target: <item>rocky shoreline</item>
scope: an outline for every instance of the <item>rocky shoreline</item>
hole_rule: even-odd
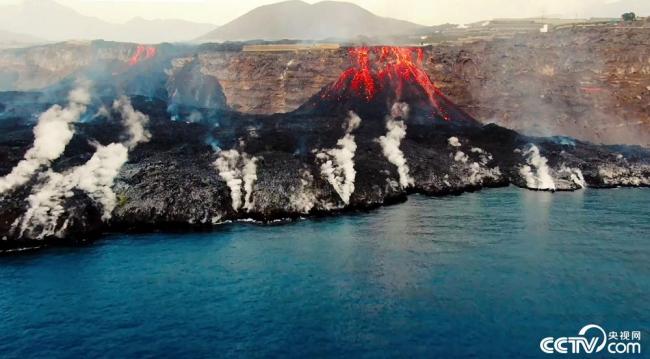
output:
[[[650,187],[650,150],[642,147],[597,145],[567,137],[530,137],[494,124],[482,124],[454,104],[437,89],[419,65],[424,53],[418,48],[361,48],[350,51],[359,61],[293,112],[268,115],[246,114],[229,109],[217,83],[198,74],[174,82],[160,81],[159,67],[151,64],[107,77],[95,84],[68,81],[45,93],[1,93],[4,110],[0,120],[0,251],[47,245],[85,243],[107,232],[174,230],[211,230],[223,222],[249,220],[266,223],[292,218],[333,215],[343,212],[366,210],[405,201],[409,193],[440,196],[511,185],[534,190],[563,191],[624,186]],[[147,86],[160,96],[119,95],[136,85]]]
[[[99,237],[106,232],[144,232],[162,230],[210,230],[227,221],[253,220],[260,223],[365,210],[405,201],[411,192],[432,196],[455,195],[484,188],[513,185],[528,189],[555,191],[650,185],[650,151],[640,147],[594,145],[566,138],[530,138],[501,127],[470,122],[436,121],[416,113],[401,113],[393,118],[372,106],[358,106],[355,113],[361,121],[354,129],[350,129],[350,113],[318,114],[314,112],[252,117],[235,113],[222,113],[220,125],[172,121],[166,116],[159,116],[167,105],[163,102],[137,97],[132,99],[134,108],[149,117],[148,129],[152,139],[135,146],[110,187],[117,199],[109,218],[103,218],[102,202],[77,187],[61,198],[64,210],[46,234],[43,223],[35,221],[19,233],[15,225],[30,209],[30,197],[43,188],[44,176],[35,176],[28,183],[0,196],[0,231],[3,235],[0,247],[4,251],[33,246],[84,243]],[[87,144],[96,141],[104,146],[119,142],[122,136],[117,111],[91,123],[78,123],[74,137],[60,158],[53,162],[52,168],[59,173],[69,173],[92,157],[95,148]],[[3,137],[2,175],[6,175],[16,164],[30,143],[31,126],[16,124]],[[391,120],[402,121],[406,130],[398,145],[408,169],[409,179],[404,187],[400,183],[400,170],[383,152],[379,139],[387,134],[386,124]],[[244,187],[243,161],[235,161],[231,168],[220,171],[215,164],[226,148],[242,158],[255,158],[254,181],[248,193]],[[340,140],[351,137],[354,141],[352,182],[344,169],[346,164],[336,158],[344,148]],[[322,169],[329,160],[340,178],[330,182]],[[7,142],[21,143],[23,149],[15,148],[7,153]],[[233,192],[240,191],[240,205],[233,204]],[[229,170],[233,172],[234,180],[223,174]],[[345,186],[354,186],[346,198]],[[248,194],[250,203],[243,205]]]

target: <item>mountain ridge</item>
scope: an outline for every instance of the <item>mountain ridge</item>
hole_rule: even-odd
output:
[[[298,0],[290,0],[282,2],[261,6],[198,38],[199,41],[229,41],[293,39],[298,40],[317,40],[329,38],[348,39],[360,36],[383,36],[413,33],[426,28],[425,26],[402,20],[378,16],[354,3],[334,1],[323,1],[311,4]]]
[[[42,44],[48,43],[43,39],[33,36],[25,34],[8,31],[0,29],[0,49],[14,48]]]
[[[178,42],[188,41],[216,27],[216,25],[172,19],[147,20],[140,17],[136,17],[122,24],[111,23],[98,18],[81,14],[73,9],[52,0],[26,0],[21,3],[13,5],[0,6],[0,30],[23,34],[50,41],[83,40],[101,39],[115,41],[147,43]],[[36,22],[40,26],[33,26]]]

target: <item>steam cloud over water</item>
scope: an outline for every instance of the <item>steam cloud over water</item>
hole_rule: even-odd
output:
[[[220,151],[218,159],[213,163],[219,173],[220,177],[225,181],[231,192],[232,208],[237,212],[242,206],[242,194],[244,201],[243,206],[248,212],[254,208],[254,203],[252,199],[252,195],[255,183],[257,179],[257,157],[251,157],[245,153],[240,153],[234,149],[226,151]]]
[[[550,172],[547,159],[541,155],[538,147],[532,144],[529,148],[521,154],[526,157],[526,161],[528,164],[520,168],[520,173],[526,181],[526,186],[531,189],[550,190],[555,190],[555,184]]]
[[[86,87],[80,87],[70,92],[68,105],[64,107],[57,105],[53,106],[39,116],[38,122],[34,129],[34,144],[26,153],[23,160],[18,163],[7,176],[0,178],[0,194],[25,184],[41,167],[48,166],[61,155],[74,135],[74,125],[86,111],[91,98]]]
[[[114,103],[114,108],[122,114],[122,122],[126,129],[128,140],[124,143],[112,143],[106,146],[95,144],[96,150],[92,157],[83,165],[76,167],[65,173],[57,173],[50,170],[43,174],[44,183],[35,187],[32,193],[28,198],[29,207],[25,214],[13,225],[14,229],[20,224],[20,235],[28,231],[36,238],[40,239],[61,233],[67,228],[69,218],[59,227],[59,219],[64,212],[64,203],[66,199],[73,197],[75,188],[84,192],[93,200],[102,206],[102,220],[109,220],[117,202],[117,197],[112,188],[114,181],[123,165],[127,162],[129,149],[134,147],[139,143],[148,141],[151,137],[145,127],[149,120],[148,116],[134,110],[128,98],[122,98]]]
[[[337,141],[337,148],[328,149],[319,151],[316,156],[322,162],[321,167],[321,176],[330,183],[341,199],[346,205],[349,204],[350,198],[355,189],[355,184],[356,171],[354,168],[354,157],[357,147],[354,135],[351,133],[358,128],[361,122],[361,118],[350,110],[346,123],[346,131],[344,136]]]
[[[384,156],[393,164],[398,168],[399,179],[401,187],[404,188],[414,184],[414,180],[409,174],[409,168],[404,154],[400,149],[401,141],[406,137],[406,125],[403,120],[399,120],[399,118],[404,119],[408,117],[409,109],[408,104],[404,103],[397,103],[392,106],[391,113],[386,119],[386,127],[388,131],[386,135],[379,138],[379,142],[383,150]]]

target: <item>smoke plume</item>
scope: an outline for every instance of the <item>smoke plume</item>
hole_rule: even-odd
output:
[[[122,120],[129,138],[123,143],[112,143],[106,146],[95,144],[96,150],[92,157],[85,163],[62,174],[50,171],[44,174],[45,181],[34,189],[32,193],[28,198],[29,207],[25,214],[14,225],[14,229],[19,223],[21,237],[27,230],[35,239],[40,239],[54,235],[62,235],[68,224],[68,219],[59,227],[59,219],[64,212],[64,201],[74,195],[74,188],[83,191],[94,201],[100,204],[103,212],[102,219],[109,220],[117,203],[117,198],[112,189],[113,183],[123,165],[127,162],[129,149],[135,147],[138,143],[148,141],[151,137],[149,133],[144,127],[148,121],[147,116],[133,109],[128,99],[122,98],[114,103],[114,107],[122,114]]]
[[[447,140],[450,146],[458,148],[453,156],[454,161],[458,163],[462,167],[468,183],[474,185],[481,184],[488,178],[498,180],[502,175],[498,166],[490,169],[487,165],[493,158],[491,154],[482,149],[477,147],[473,147],[469,150],[472,157],[478,157],[478,161],[471,161],[469,155],[460,150],[461,144],[457,137],[451,137]]]
[[[455,153],[454,158],[455,161],[458,162],[466,163],[469,159],[469,158],[464,152],[459,150]]]
[[[146,115],[134,109],[129,98],[125,96],[122,96],[113,102],[113,109],[119,112],[122,118],[122,121],[127,130],[128,138],[125,144],[129,149],[131,149],[141,142],[148,142],[151,138],[151,133],[145,128],[149,122],[149,117]]]
[[[461,144],[458,138],[454,136],[453,136],[448,139],[448,144],[453,147],[460,147],[461,145]]]
[[[300,186],[297,191],[293,192],[290,198],[291,207],[296,211],[302,213],[309,213],[314,207],[316,203],[317,199],[315,194],[311,189],[314,179],[311,173],[308,169],[304,169],[301,173],[300,182]]]
[[[37,187],[28,198],[29,208],[23,216],[20,225],[21,236],[27,229],[31,232],[40,228],[40,232],[34,236],[37,240],[49,236],[65,231],[66,224],[57,229],[57,225],[60,217],[64,212],[63,204],[65,199],[73,196],[73,189],[79,189],[87,193],[90,198],[102,205],[103,212],[102,219],[110,219],[111,214],[117,203],[116,196],[112,190],[113,182],[119,171],[128,158],[128,149],[122,144],[114,143],[107,146],[99,146],[91,159],[81,166],[75,168],[67,174],[62,174],[50,171],[45,174],[46,180],[44,184]]]
[[[68,105],[64,107],[57,105],[51,107],[39,116],[38,122],[33,131],[35,140],[33,145],[26,153],[24,157],[12,170],[9,174],[0,179],[0,194],[25,184],[41,167],[48,166],[61,155],[74,135],[74,125],[87,110],[87,106],[90,102],[90,95],[85,87],[80,87],[70,92]]]
[[[406,103],[397,103],[392,106],[391,113],[386,119],[386,127],[388,131],[386,135],[379,138],[379,142],[383,150],[384,156],[393,164],[398,168],[400,186],[404,188],[414,184],[414,180],[409,174],[409,168],[404,154],[400,149],[401,141],[406,137],[406,124],[397,118],[404,119],[408,117],[409,108]]]
[[[117,203],[115,194],[112,190],[113,183],[123,165],[128,161],[128,149],[125,145],[118,143],[113,143],[106,146],[99,146],[89,161],[74,170],[71,177],[75,187],[84,191],[94,200],[102,205],[104,220],[110,219],[111,214]]]
[[[567,165],[562,165],[559,170],[557,174],[568,176],[569,180],[577,186],[584,189],[587,185],[581,170],[578,168],[572,168],[565,166]]]
[[[317,159],[321,161],[321,176],[330,183],[341,199],[346,205],[349,204],[350,198],[355,188],[354,184],[355,180],[356,172],[354,168],[354,157],[357,147],[354,135],[351,134],[361,124],[361,119],[351,110],[346,122],[346,132],[344,136],[337,141],[337,148],[322,150],[316,154]]]
[[[252,195],[255,183],[257,179],[257,157],[251,157],[245,153],[240,153],[234,149],[226,151],[221,151],[214,165],[220,176],[226,183],[230,189],[231,193],[232,208],[237,212],[242,206],[242,195],[244,195],[244,199],[243,207],[248,211],[252,210],[254,206]]]
[[[527,164],[520,168],[520,174],[526,181],[526,186],[531,189],[548,190],[555,190],[555,184],[547,163],[547,159],[541,155],[538,147],[533,144],[529,148],[521,154],[526,157]]]
[[[253,189],[254,185],[257,180],[257,157],[248,158],[247,156],[244,156],[244,166],[242,171],[243,175],[244,189],[245,196],[244,197],[244,207],[247,211],[251,211],[253,209],[254,205],[252,198]]]

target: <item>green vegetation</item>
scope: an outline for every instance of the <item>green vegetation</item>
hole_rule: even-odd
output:
[[[636,19],[636,14],[633,12],[627,12],[629,13],[625,13],[622,15],[622,19],[625,21],[635,21]]]
[[[118,194],[117,197],[117,207],[120,208],[124,206],[128,203],[128,198],[126,195],[122,194]]]

